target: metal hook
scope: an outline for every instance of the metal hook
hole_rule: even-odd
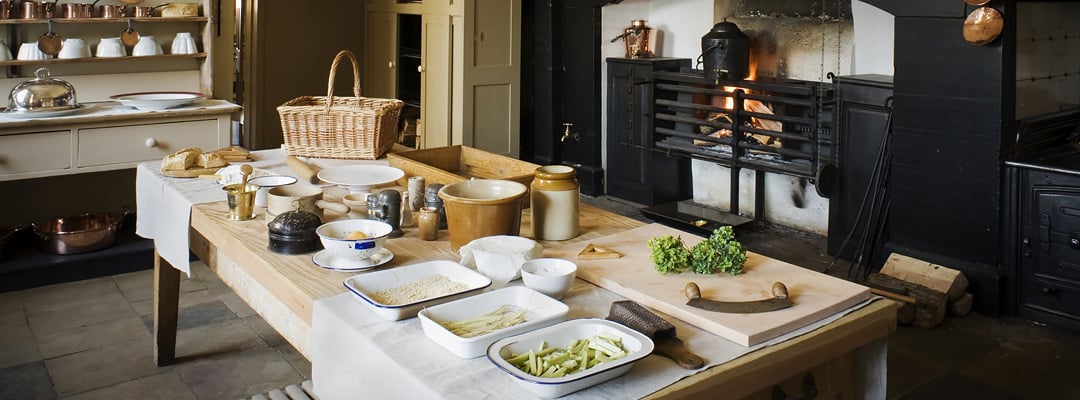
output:
[[[133,20],[130,18],[127,19],[128,31],[132,31],[133,29]]]

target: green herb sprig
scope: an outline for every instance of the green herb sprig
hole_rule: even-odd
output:
[[[739,241],[735,239],[733,228],[729,226],[722,226],[713,231],[709,238],[700,242],[688,249],[683,242],[680,237],[666,236],[653,238],[648,241],[648,245],[651,251],[650,259],[654,264],[657,270],[662,273],[678,273],[690,270],[699,274],[713,274],[721,272],[733,275],[741,275],[746,259],[746,251]]]

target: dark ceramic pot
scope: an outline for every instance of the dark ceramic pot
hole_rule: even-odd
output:
[[[276,217],[268,224],[269,248],[272,252],[282,254],[301,254],[308,253],[322,249],[321,240],[315,232],[322,222],[319,217],[313,213],[305,211],[290,211],[281,214]]]

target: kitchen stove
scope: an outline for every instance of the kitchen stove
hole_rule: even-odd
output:
[[[1080,108],[1019,120],[1014,154],[1006,164],[1006,256],[1006,273],[1017,284],[1016,299],[1006,302],[1016,314],[1035,320],[1080,330]]]

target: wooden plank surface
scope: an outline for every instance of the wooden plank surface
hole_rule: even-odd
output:
[[[331,271],[317,267],[311,260],[312,254],[282,255],[267,251],[268,235],[264,208],[256,208],[256,219],[245,221],[227,220],[227,205],[223,202],[196,205],[192,209],[191,226],[218,250],[228,254],[233,261],[244,268],[245,272],[270,291],[284,304],[309,325],[311,321],[311,310],[315,300],[330,297],[344,292],[343,280],[357,273]],[[461,257],[450,249],[448,231],[441,230],[436,241],[419,240],[417,228],[408,226],[403,237],[387,240],[386,248],[394,252],[394,259],[386,265],[373,270],[393,268],[425,261],[441,259],[458,261]],[[641,222],[588,205],[581,204],[581,236],[562,242],[539,241],[546,247],[570,243],[579,243],[599,238],[642,225]],[[521,236],[532,238],[531,223],[528,210],[522,213]],[[337,217],[327,213],[329,221]]]
[[[686,246],[692,246],[703,238],[658,224],[651,224],[587,242],[592,244],[601,245],[623,254],[619,259],[580,259],[575,256],[586,246],[581,243],[563,245],[545,250],[545,256],[576,260],[578,267],[578,277],[742,345],[751,346],[779,336],[869,299],[869,288],[750,252],[742,275],[701,275],[690,272],[679,274],[660,274],[649,259],[648,239],[664,235],[681,236]],[[771,285],[778,280],[787,286],[794,307],[766,313],[748,314],[732,314],[707,311],[687,306],[682,290],[687,282],[695,282],[701,287],[702,297],[715,300],[732,301],[756,300],[771,297]]]

